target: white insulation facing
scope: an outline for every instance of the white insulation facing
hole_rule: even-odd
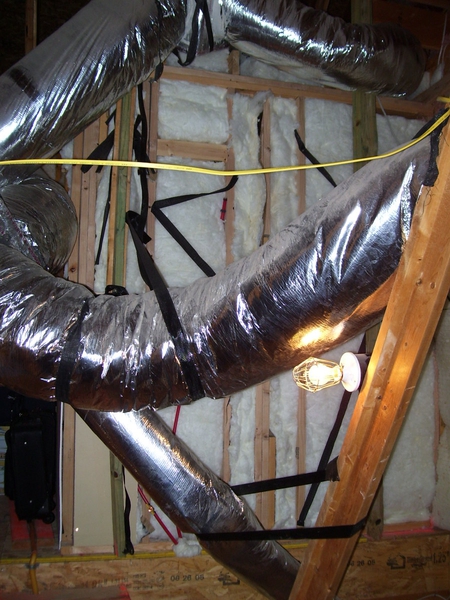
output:
[[[258,119],[266,103],[270,106],[271,166],[294,164],[298,158],[294,130],[299,128],[297,102],[262,92],[251,96],[235,93],[230,119],[226,91],[220,88],[162,80],[160,86],[158,134],[160,138],[226,144],[232,147],[236,164],[241,168],[261,167],[261,145],[258,133]],[[384,478],[383,490],[386,523],[428,520],[432,515],[437,524],[445,525],[449,510],[446,496],[449,458],[448,425],[441,438],[438,467],[439,477],[437,490],[433,443],[436,422],[434,400],[435,372],[435,354],[428,361]],[[351,158],[352,153],[352,106],[322,100],[305,99],[305,145],[322,162]],[[225,267],[225,239],[224,224],[220,217],[222,193],[165,209],[166,213],[215,271]],[[221,474],[223,453],[223,400],[204,399],[181,409],[177,435],[216,473]],[[295,474],[297,467],[297,406],[298,390],[290,372],[270,380],[270,428],[276,439],[277,477]],[[232,252],[235,259],[245,257],[261,244],[266,183],[264,175],[240,177],[235,187],[234,232]],[[255,387],[231,396],[230,455],[231,485],[252,481],[254,477]],[[316,469],[338,409],[341,393],[340,388],[332,388],[317,394],[306,394],[306,471]],[[185,286],[203,275],[201,271],[157,222],[155,236],[155,259],[169,286]],[[271,235],[275,234],[295,217],[299,210],[299,197],[296,173],[282,173],[270,175]],[[223,187],[225,180],[196,174],[160,171],[157,177],[157,199]],[[406,118],[377,116],[379,152],[384,152],[410,139],[424,123]],[[275,527],[295,527],[297,521],[295,488],[276,492]],[[306,170],[306,206],[310,206],[330,191],[331,185],[317,170]],[[248,58],[247,63],[251,60],[251,75],[289,80],[289,75]],[[305,525],[314,525],[327,485],[321,484]],[[351,176],[353,166],[345,165],[328,169],[337,184]],[[222,169],[222,163],[206,163],[165,157],[158,160]],[[327,354],[337,361],[345,350],[358,351],[359,338]],[[356,398],[354,394],[333,454],[337,456]],[[139,292],[140,277],[135,267],[130,270],[126,285]],[[190,555],[201,548],[195,541],[177,546],[177,553]],[[159,412],[169,426],[173,425],[176,408],[170,407]],[[152,538],[168,539],[160,525],[152,518]],[[218,59],[213,55],[213,62],[208,66],[208,56],[201,56],[201,67],[214,69]],[[146,534],[138,516],[138,540]],[[161,514],[175,538],[177,529]],[[255,496],[248,496],[250,507],[255,508]],[[137,186],[133,186],[134,193],[139,194]],[[226,63],[221,60],[218,70]]]

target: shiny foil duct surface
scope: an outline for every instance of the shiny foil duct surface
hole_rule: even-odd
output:
[[[147,79],[158,64],[163,61],[176,45],[184,32],[186,11],[184,0],[93,0],[72,18],[0,77],[0,155],[2,159],[43,158],[53,155],[121,97],[139,83]],[[17,182],[31,171],[28,167],[0,167],[0,184]]]
[[[234,47],[278,66],[292,68],[306,66],[321,72],[324,83],[335,81],[347,86],[390,95],[403,95],[412,93],[418,86],[423,76],[425,65],[425,54],[418,41],[410,32],[393,23],[372,25],[350,24],[339,18],[330,16],[326,12],[314,9],[294,0],[221,0],[226,40]]]
[[[15,248],[51,272],[56,274],[63,268],[69,257],[76,239],[77,231],[77,216],[72,202],[64,188],[46,176],[40,175],[34,175],[22,181],[18,184],[7,185],[0,190],[0,243]]]
[[[364,330],[380,317],[387,301],[386,289],[401,257],[404,242],[408,235],[415,202],[428,167],[430,144],[429,139],[391,158],[372,162],[307,211],[249,257],[232,264],[214,277],[201,279],[186,288],[169,290],[188,341],[194,362],[207,397],[222,397],[243,389],[293,367],[309,355],[320,353],[340,344]],[[56,386],[58,372],[67,341],[76,330],[79,336],[64,385],[67,390],[67,399],[74,407],[116,411],[138,409],[148,405],[155,408],[187,402],[191,399],[154,293],[115,297],[105,295],[96,297],[84,287],[52,276],[13,249],[6,248],[0,257],[0,298],[9,300],[0,304],[0,381],[22,393],[50,400],[57,399]]]
[[[262,530],[262,526],[245,501],[235,495],[229,486],[207,468],[183,442],[173,434],[157,413],[148,408],[138,412],[120,413],[105,413],[98,411],[80,411],[81,416],[106,445],[114,450],[119,459],[149,493],[157,504],[183,532],[196,533],[212,533]],[[282,600],[288,598],[300,563],[275,541],[245,541],[219,542],[201,542],[205,549],[220,563],[224,565],[267,597]]]

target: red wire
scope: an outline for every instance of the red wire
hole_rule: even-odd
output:
[[[174,545],[178,545],[178,540],[172,535],[170,531],[162,520],[157,513],[150,503],[140,485],[138,485],[138,492],[142,499],[146,505],[150,509],[154,516],[157,521],[163,529]]]
[[[173,433],[176,434],[177,430],[181,407],[179,404],[176,409],[175,417],[174,418],[174,422],[172,430]]]

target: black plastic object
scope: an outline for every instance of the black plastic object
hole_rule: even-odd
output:
[[[56,414],[55,407],[46,403],[46,407],[43,411],[35,407],[43,402],[30,399],[17,400],[13,407],[10,427],[5,436],[7,444],[7,449],[5,459],[5,493],[14,503],[16,513],[19,519],[30,521],[34,519],[41,519],[46,523],[52,523],[55,518],[54,512],[55,504],[54,499],[56,475]],[[30,410],[24,410],[19,407],[24,405],[34,407]]]

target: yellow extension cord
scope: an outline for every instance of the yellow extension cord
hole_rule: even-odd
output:
[[[105,166],[177,171],[189,172],[214,176],[240,176],[286,172],[319,168],[320,167],[326,168],[352,164],[387,158],[395,155],[417,144],[429,135],[445,121],[450,115],[450,109],[447,109],[421,136],[391,151],[371,157],[351,159],[340,161],[317,164],[298,165],[237,170],[220,170],[184,165],[126,160],[99,160],[83,158],[52,159],[31,159],[1,160],[0,165],[5,166],[30,165],[74,165]],[[440,96],[437,100],[446,104],[450,103],[450,98]]]

